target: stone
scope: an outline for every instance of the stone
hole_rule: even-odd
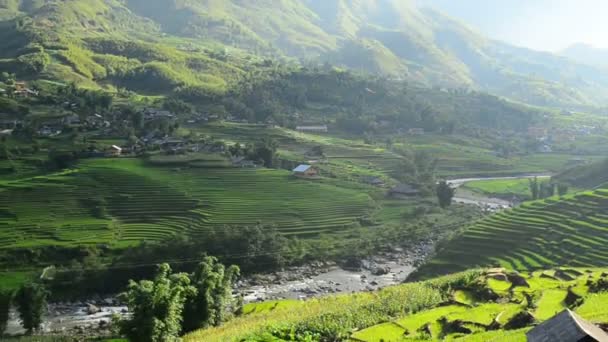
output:
[[[88,305],[87,303],[86,311],[88,315],[93,315],[98,313],[102,310],[100,308],[95,305],[89,303]]]

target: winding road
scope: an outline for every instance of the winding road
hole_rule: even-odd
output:
[[[551,174],[526,174],[524,175],[502,177],[486,177],[466,178],[447,180],[448,184],[457,189],[453,202],[458,203],[473,204],[493,210],[503,209],[513,207],[515,203],[511,201],[491,197],[465,189],[462,186],[467,183],[472,181],[489,180],[508,180],[523,179],[535,177],[543,178],[544,177],[551,177]]]

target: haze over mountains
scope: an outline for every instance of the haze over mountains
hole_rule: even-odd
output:
[[[72,80],[90,84],[132,86],[125,77],[155,80],[154,76],[161,75],[170,81],[166,90],[185,84],[209,84],[221,90],[227,88],[247,68],[238,62],[218,56],[215,52],[224,47],[235,48],[248,54],[299,59],[308,62],[332,64],[432,86],[479,89],[531,104],[577,108],[584,106],[602,106],[608,104],[608,72],[599,67],[586,64],[548,53],[521,48],[492,40],[461,23],[433,9],[419,8],[410,0],[270,0],[248,1],[226,0],[106,0],[1,0],[0,5],[0,26],[4,32],[0,37],[6,42],[7,50],[0,53],[0,71],[8,70],[34,54],[42,52],[49,56],[49,66],[35,72],[43,72],[46,77]],[[138,53],[125,46],[117,47],[115,41],[136,42]],[[141,52],[146,41],[160,44],[151,51]],[[206,46],[203,52],[184,51],[184,46]]]

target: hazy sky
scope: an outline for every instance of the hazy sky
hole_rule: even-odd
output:
[[[556,51],[565,48],[574,43],[582,42],[601,48],[608,48],[608,0],[417,0],[422,5],[428,4],[469,24],[490,37],[518,45],[541,50]]]

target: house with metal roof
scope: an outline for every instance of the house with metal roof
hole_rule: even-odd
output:
[[[294,175],[295,176],[299,178],[314,179],[319,178],[320,174],[319,170],[317,167],[306,164],[302,164],[300,165],[294,169],[292,171]]]
[[[595,325],[583,319],[575,313],[567,309],[558,314],[552,318],[538,325],[526,333],[528,342],[608,342],[608,334]]]
[[[400,184],[388,190],[387,196],[391,198],[400,199],[406,198],[413,197],[420,195],[420,191],[414,187],[408,184]]]

